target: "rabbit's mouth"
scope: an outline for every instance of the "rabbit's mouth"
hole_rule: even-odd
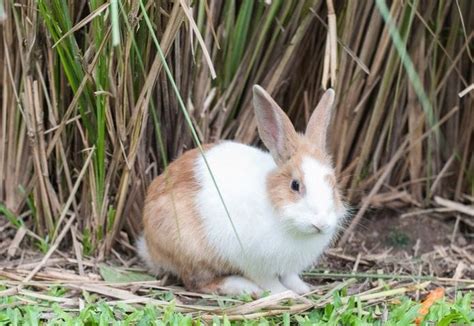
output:
[[[316,224],[312,224],[313,228],[314,228],[316,233],[321,233],[323,229],[319,226]]]
[[[323,223],[319,223],[297,220],[299,219],[289,219],[286,225],[287,230],[292,233],[296,235],[302,235],[311,236],[329,234],[332,232],[330,225]]]
[[[318,223],[312,223],[310,227],[312,228],[312,233],[315,234],[326,234],[331,232],[330,229],[331,229],[329,225],[328,224]]]

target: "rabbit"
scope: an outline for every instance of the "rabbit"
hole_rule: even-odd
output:
[[[290,290],[298,294],[307,293],[311,288],[298,276],[301,272],[315,263],[334,237],[347,211],[338,189],[335,174],[330,157],[326,150],[326,137],[335,95],[332,89],[327,90],[311,116],[304,134],[297,133],[286,114],[262,87],[255,85],[253,89],[253,102],[259,136],[270,152],[232,141],[225,141],[203,146],[204,158],[198,149],[189,150],[169,165],[166,170],[151,183],[148,190],[143,213],[144,232],[137,245],[137,251],[151,272],[157,275],[168,273],[181,279],[186,289],[191,291],[229,295],[249,294],[259,296],[264,292],[279,293]]]

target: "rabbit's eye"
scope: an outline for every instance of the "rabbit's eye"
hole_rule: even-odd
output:
[[[293,191],[298,192],[300,191],[300,185],[299,181],[295,180],[292,180],[291,184],[290,186]]]

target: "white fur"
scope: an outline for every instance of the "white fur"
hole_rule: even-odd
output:
[[[149,254],[149,252],[144,235],[140,236],[136,242],[136,244],[137,252],[141,259],[144,261],[148,268],[152,270],[154,266],[153,260],[151,258]]]
[[[254,283],[247,279],[243,277],[233,275],[235,276],[229,276],[224,279],[220,284],[219,288],[219,292],[229,295],[239,295],[243,293],[259,295],[264,291]]]
[[[208,150],[205,155],[233,222],[242,245],[241,247],[223,206],[204,160],[201,156],[196,165],[196,172],[201,188],[197,195],[198,210],[203,221],[209,243],[220,256],[242,271],[244,275],[264,289],[274,292],[281,292],[287,289],[279,280],[280,276],[297,274],[314,263],[333,237],[336,217],[331,210],[335,204],[330,201],[329,185],[321,187],[324,177],[330,170],[313,159],[304,160],[303,167],[307,196],[296,204],[287,206],[284,215],[289,215],[296,225],[302,225],[306,228],[313,223],[324,224],[328,226],[322,233],[308,232],[292,232],[284,222],[286,216],[278,216],[270,201],[266,187],[266,175],[277,167],[270,154],[253,147],[233,142],[224,142]],[[285,284],[298,292],[307,291],[291,276]],[[329,214],[327,219],[324,214]]]
[[[308,293],[310,290],[309,286],[303,281],[301,279],[296,273],[291,274],[285,275],[280,278],[283,285],[289,289],[295,292],[295,293],[302,294]]]

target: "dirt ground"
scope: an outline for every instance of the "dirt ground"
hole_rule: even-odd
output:
[[[376,272],[381,269],[386,273],[420,275],[432,275],[440,277],[451,277],[474,278],[474,241],[472,229],[459,222],[457,227],[455,216],[411,215],[405,211],[399,212],[386,209],[371,212],[368,217],[364,218],[358,226],[346,245],[342,248],[333,248],[328,250],[319,267],[333,270],[349,272]]]
[[[444,221],[428,216],[413,216],[403,217],[393,211],[386,210],[378,212],[367,218],[359,225],[355,235],[350,243],[350,251],[357,252],[362,248],[371,251],[384,248],[393,248],[393,252],[399,252],[404,251],[422,254],[433,250],[435,246],[440,245],[445,246],[450,244],[455,223],[453,219]],[[465,246],[468,242],[464,236],[459,231],[454,237],[454,244],[461,246]]]

